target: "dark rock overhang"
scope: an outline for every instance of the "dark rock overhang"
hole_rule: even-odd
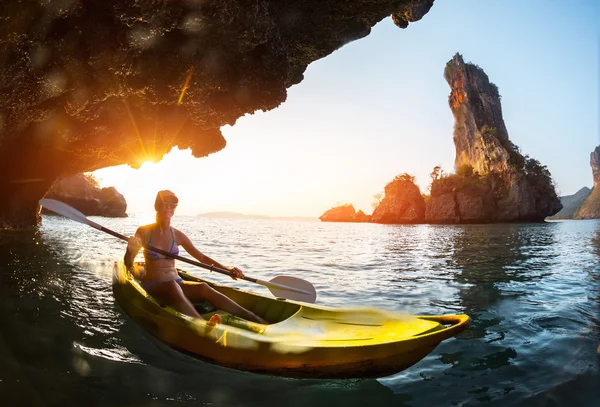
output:
[[[333,0],[274,1],[185,0],[124,2],[116,0],[60,0],[48,2],[14,0],[1,3],[0,10],[0,183],[6,198],[0,204],[0,227],[24,227],[38,224],[37,203],[57,177],[127,163],[135,168],[148,159],[158,160],[174,146],[191,149],[198,158],[223,149],[226,143],[220,131],[221,126],[234,123],[239,117],[257,110],[269,111],[284,102],[289,87],[300,82],[308,64],[331,53],[345,44],[368,35],[375,24],[390,15],[397,26],[404,28],[411,22],[419,20],[432,6],[433,0],[383,0],[355,1]]]

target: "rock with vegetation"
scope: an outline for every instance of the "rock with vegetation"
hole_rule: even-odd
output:
[[[61,201],[75,208],[87,216],[127,217],[126,211],[127,205],[125,198],[113,187],[100,188],[97,180],[92,175],[78,174],[73,176],[59,180],[51,188],[45,197]],[[44,213],[51,213],[44,210]]]
[[[353,205],[349,204],[344,204],[329,209],[318,218],[324,222],[370,222],[371,215],[365,215],[362,210],[356,211]]]
[[[407,224],[422,223],[425,218],[425,201],[419,189],[414,182],[415,180],[414,176],[405,173],[395,177],[392,181],[385,186],[384,191],[384,196],[380,203],[374,210],[370,221],[374,223],[393,224]]]
[[[556,214],[547,218],[547,219],[551,220],[570,219],[574,219],[577,210],[591,193],[591,189],[587,187],[583,187],[573,195],[563,196],[560,197],[561,204],[563,205],[563,208]]]
[[[547,168],[538,161],[520,153],[519,148],[510,141],[503,119],[499,91],[482,69],[473,64],[464,62],[461,54],[456,54],[446,65],[444,76],[451,88],[449,104],[455,118],[454,141],[456,150],[455,167],[458,173],[445,177],[434,177],[431,188],[431,194],[427,203],[426,218],[427,223],[475,223],[498,222],[541,222],[548,216],[556,214],[562,207],[556,192],[551,175]]]
[[[430,195],[427,202],[425,217],[429,223],[486,223],[492,218],[497,207],[493,197],[494,185],[496,181],[490,176],[481,176],[473,171],[469,165],[463,164],[457,173],[439,177],[432,182]]]
[[[589,195],[576,210],[574,216],[575,219],[595,219],[600,218],[600,146],[597,146],[590,156],[590,164],[592,168],[592,172],[594,185]]]
[[[346,44],[369,35],[373,26],[389,15],[399,28],[424,17],[435,0],[309,0],[290,2],[271,0],[244,2],[232,0],[178,1],[25,1],[7,0],[0,9],[0,89],[0,189],[4,196],[0,203],[0,226],[19,228],[32,227],[39,223],[38,202],[58,178],[126,163],[136,168],[148,160],[158,160],[174,146],[184,149],[190,148],[197,158],[222,150],[227,145],[220,129],[247,114],[274,109],[286,100],[288,88],[301,82],[308,64],[325,57]]]

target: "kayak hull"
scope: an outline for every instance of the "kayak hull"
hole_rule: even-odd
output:
[[[432,316],[416,317],[374,309],[344,309],[273,298],[209,282],[180,271],[181,277],[190,282],[206,283],[269,321],[268,325],[249,322],[221,311],[211,311],[202,315],[206,318],[217,312],[222,316],[223,322],[215,327],[198,318],[189,317],[159,303],[147,293],[121,263],[116,263],[113,275],[113,293],[118,304],[126,314],[144,329],[173,348],[208,362],[240,370],[290,377],[331,378],[359,378],[388,376],[412,366],[428,354],[442,341],[456,335],[468,328],[471,319],[465,315]]]

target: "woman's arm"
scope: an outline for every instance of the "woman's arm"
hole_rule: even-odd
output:
[[[123,260],[126,268],[130,269],[133,265],[134,260],[142,246],[142,234],[140,228],[138,228],[134,236],[130,237]]]
[[[236,275],[231,277],[234,279],[245,277],[243,273],[239,268],[235,267],[228,267],[223,265],[217,261],[207,256],[198,250],[187,236],[182,232],[176,229],[177,241],[188,253],[199,261],[206,264],[231,271]]]

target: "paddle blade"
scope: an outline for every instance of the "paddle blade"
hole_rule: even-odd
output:
[[[268,281],[272,283],[304,291],[305,292],[300,292],[279,288],[272,286],[267,286],[274,296],[303,302],[312,303],[316,302],[317,295],[315,287],[310,282],[296,277],[288,276],[278,276]]]
[[[55,200],[51,199],[41,199],[39,202],[43,207],[56,213],[63,216],[78,222],[86,224],[100,230],[102,229],[102,226],[94,222],[89,220],[84,214],[72,207],[60,201]]]

